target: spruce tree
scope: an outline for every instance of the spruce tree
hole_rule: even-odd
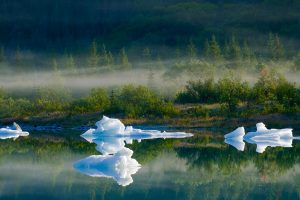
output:
[[[242,49],[242,56],[245,61],[251,61],[252,57],[253,57],[253,53],[250,48],[248,44],[247,40],[244,40],[243,46]]]
[[[236,39],[234,35],[233,34],[229,42],[230,43],[227,43],[225,47],[226,55],[227,59],[232,60],[240,60],[241,58],[241,49],[239,45],[238,41],[236,41]]]
[[[125,48],[122,48],[120,52],[121,68],[124,69],[130,69],[131,67],[131,65],[128,58],[127,54],[125,50]]]
[[[271,33],[269,34],[268,43],[269,55],[271,59],[276,61],[280,59],[284,58],[284,48],[282,44],[281,43],[279,36],[277,34],[275,35]]]
[[[0,63],[3,62],[4,62],[5,58],[5,53],[3,45],[0,50]]]
[[[300,70],[300,52],[298,52],[294,59],[294,69],[295,71]]]
[[[197,56],[197,49],[192,39],[191,38],[187,47],[188,51],[188,57],[191,59],[195,59]]]
[[[89,62],[89,66],[92,68],[97,68],[99,64],[100,60],[100,57],[98,53],[98,49],[96,40],[94,40],[91,45],[90,52]]]
[[[110,66],[114,65],[114,58],[113,54],[109,51],[107,57],[107,64]]]
[[[71,71],[72,72],[76,72],[76,64],[75,59],[74,59],[72,54],[69,54],[67,58],[67,69]]]
[[[21,63],[21,51],[19,46],[18,45],[15,53],[15,62],[18,67]]]
[[[213,34],[210,42],[209,45],[209,55],[211,59],[217,60],[221,58],[222,57],[221,52],[220,46],[219,45],[217,41],[215,36]]]
[[[145,61],[149,62],[151,59],[151,52],[149,48],[145,48],[144,50],[143,48],[143,57]]]

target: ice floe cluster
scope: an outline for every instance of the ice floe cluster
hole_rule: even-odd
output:
[[[8,126],[4,128],[0,128],[0,139],[16,139],[21,136],[28,136],[29,134],[29,132],[26,132],[22,130],[20,126],[16,123],[14,122],[12,126],[10,127]]]
[[[125,144],[131,144],[135,139],[139,142],[145,139],[170,138],[184,138],[193,136],[192,134],[183,132],[163,132],[156,130],[149,130],[135,129],[131,126],[125,126],[119,119],[115,119],[104,116],[101,120],[96,123],[96,129],[90,129],[80,136],[91,143],[96,143],[96,150],[102,153],[102,155],[93,155],[78,161],[74,164],[74,168],[81,173],[94,177],[112,177],[119,185],[126,186],[133,182],[132,175],[136,173],[142,166],[133,158],[132,159],[133,151],[125,147]]]
[[[246,135],[244,127],[240,127],[235,130],[232,132],[225,135],[225,143],[226,143],[233,146],[240,151],[244,151],[245,145],[245,141],[248,143],[257,145],[256,152],[261,153],[265,151],[267,147],[292,147],[293,138],[294,139],[298,139],[300,138],[293,137],[292,130],[291,128],[279,129],[267,129],[264,123],[257,123],[256,125],[256,129],[258,129],[254,132],[248,132]]]

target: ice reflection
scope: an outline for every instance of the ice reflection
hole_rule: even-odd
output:
[[[267,129],[264,123],[257,123],[256,126],[257,130],[254,132],[248,132],[245,136],[245,132],[243,127],[240,127],[234,131],[230,133],[225,135],[225,143],[229,144],[229,145],[233,146],[239,150],[243,152],[245,144],[243,141],[245,141],[248,143],[257,145],[256,152],[261,153],[265,151],[267,147],[292,147],[293,138],[294,139],[298,139],[300,138],[293,137],[292,130],[291,128],[279,129]]]
[[[12,126],[10,127],[0,128],[0,139],[9,139],[11,138],[15,140],[16,139],[21,136],[28,136],[29,134],[29,133],[22,130],[20,126],[16,123],[14,122]]]
[[[93,155],[79,161],[74,164],[74,168],[79,171],[89,176],[96,177],[104,177],[113,178],[119,185],[126,186],[133,182],[131,175],[135,174],[141,166],[135,159],[131,158],[133,151],[127,148],[123,148],[114,155]]]
[[[119,185],[126,186],[133,182],[131,175],[135,174],[139,169],[141,167],[137,161],[130,157],[133,155],[133,151],[125,147],[125,143],[130,144],[135,140],[139,142],[146,139],[169,138],[184,138],[193,136],[192,134],[183,132],[163,132],[156,130],[147,130],[135,129],[130,126],[125,127],[125,126],[120,120],[109,118],[104,116],[101,120],[96,123],[97,129],[90,129],[80,136],[89,142],[97,145],[95,149],[104,155],[93,155],[79,161],[74,164],[74,168],[80,172],[93,177],[112,177]]]

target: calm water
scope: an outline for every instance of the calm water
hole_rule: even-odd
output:
[[[263,154],[256,153],[256,146],[252,144],[246,144],[245,151],[241,152],[225,143],[222,136],[237,127],[229,127],[224,130],[217,128],[186,130],[185,131],[194,133],[195,137],[179,139],[159,139],[135,141],[131,144],[126,144],[126,148],[133,150],[133,156],[124,161],[121,159],[103,163],[101,170],[107,172],[106,177],[91,177],[86,170],[93,170],[96,164],[87,165],[90,169],[79,170],[74,167],[75,163],[92,155],[102,155],[96,148],[96,144],[88,142],[79,136],[83,132],[77,131],[66,131],[62,133],[52,133],[34,132],[28,137],[19,138],[15,140],[9,139],[0,141],[0,199],[117,199],[232,199],[300,199],[300,143],[293,141],[293,148],[268,147]],[[125,170],[122,162],[128,163],[131,159],[135,160],[141,167]],[[280,125],[271,128],[283,128],[290,127],[294,128],[294,135],[300,135],[298,126]],[[132,178],[132,182],[124,186],[120,185],[120,177],[115,176],[120,176],[124,179]],[[255,124],[246,127],[246,131],[255,129]],[[113,171],[115,166],[119,166],[120,171]],[[99,174],[99,170],[94,172]]]

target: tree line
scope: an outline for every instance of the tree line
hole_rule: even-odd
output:
[[[217,37],[213,34],[210,39],[206,39],[203,45],[196,44],[192,38],[186,46],[187,47],[182,49],[178,48],[171,52],[166,56],[161,56],[157,50],[145,47],[140,50],[128,53],[126,48],[122,48],[118,51],[113,51],[107,48],[105,44],[101,44],[95,40],[92,41],[88,50],[82,55],[76,55],[67,51],[61,56],[54,55],[46,58],[41,62],[39,57],[30,57],[17,46],[15,52],[7,52],[3,46],[0,49],[0,69],[8,68],[23,71],[33,69],[40,70],[44,69],[61,70],[67,70],[72,73],[82,74],[82,69],[91,69],[108,71],[111,70],[126,70],[134,68],[143,68],[152,69],[163,68],[168,69],[172,66],[182,65],[182,61],[186,61],[181,68],[187,68],[197,62],[202,61],[212,64],[221,69],[220,65],[226,65],[229,61],[231,66],[246,68],[250,65],[261,65],[267,62],[293,62],[290,66],[291,70],[299,70],[300,66],[300,52],[292,53],[285,47],[278,34],[270,33],[267,40],[263,46],[264,52],[259,51],[250,46],[247,40],[240,41],[234,34],[228,39],[222,42],[218,41]],[[168,60],[173,60],[172,65],[163,63]]]

